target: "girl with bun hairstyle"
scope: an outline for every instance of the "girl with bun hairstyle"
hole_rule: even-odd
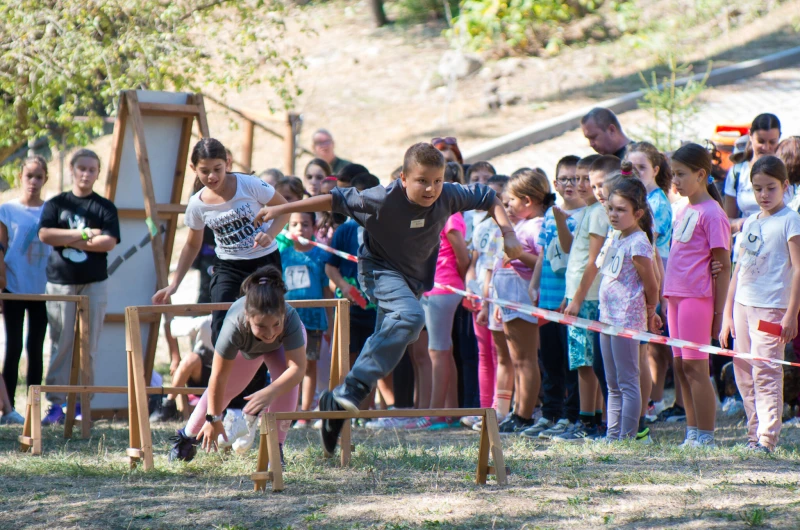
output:
[[[217,341],[209,384],[185,427],[177,431],[168,459],[191,461],[196,453],[196,447],[202,440],[202,446],[207,452],[242,434],[248,435],[234,443],[234,450],[243,455],[251,447],[257,430],[257,417],[262,411],[275,412],[295,411],[298,399],[298,387],[304,376],[306,361],[306,340],[305,331],[297,311],[285,301],[286,290],[281,270],[273,266],[267,266],[259,269],[248,277],[242,286],[242,297],[232,304],[226,315]],[[243,391],[262,364],[266,364],[273,382],[267,387],[244,398],[248,402],[243,411],[246,425],[236,427],[233,432],[226,436],[222,421],[223,412],[233,398]],[[279,441],[282,455],[282,448],[290,422],[279,422]]]

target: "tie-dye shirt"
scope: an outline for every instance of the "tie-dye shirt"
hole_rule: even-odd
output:
[[[611,243],[611,247],[615,249],[620,263],[617,278],[612,277],[607,271],[606,267],[601,267],[602,279],[599,292],[600,306],[600,321],[610,325],[643,331],[647,331],[646,304],[643,282],[637,271],[632,258],[636,256],[641,256],[649,259],[653,258],[653,248],[645,233],[641,231],[637,231],[626,237],[620,237],[619,232],[615,232],[616,237]],[[607,259],[613,259],[612,255],[608,255]]]
[[[653,216],[653,231],[658,234],[655,245],[662,260],[666,260],[669,256],[672,233],[672,209],[669,201],[663,190],[659,188],[655,188],[654,190],[648,193],[647,200]]]

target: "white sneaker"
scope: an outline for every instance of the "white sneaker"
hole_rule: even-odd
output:
[[[460,419],[460,423],[464,426],[471,429],[477,422],[481,420],[481,416],[465,416]]]
[[[232,446],[233,449],[237,454],[242,455],[246,454],[252,446],[259,428],[258,416],[252,416],[248,414],[244,414],[244,419],[247,429],[246,433],[236,438]]]
[[[698,436],[698,439],[694,441],[692,446],[696,448],[707,448],[712,449],[716,448],[715,440],[712,436],[705,434]]]
[[[365,428],[372,430],[380,430],[403,429],[411,422],[417,420],[414,418],[392,417],[388,417],[386,418],[378,418],[366,423]]]
[[[562,418],[556,422],[556,424],[549,428],[539,433],[538,437],[539,439],[548,440],[552,439],[553,437],[564,433],[570,428],[575,425],[566,418]]]
[[[221,434],[218,438],[218,444],[219,448],[226,448],[231,446],[237,438],[247,433],[247,426],[240,409],[228,409],[223,420],[223,426],[228,439],[226,442],[225,439]]]

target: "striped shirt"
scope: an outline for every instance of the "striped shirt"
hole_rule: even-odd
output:
[[[543,260],[540,285],[539,307],[550,310],[557,310],[564,299],[566,286],[565,269],[558,273],[554,271],[547,257],[549,254],[547,250],[551,243],[555,244],[558,240],[557,227],[553,212],[552,207],[547,210],[537,243],[543,247]],[[571,233],[574,233],[576,226],[575,214],[579,213],[583,208],[572,210],[564,210],[568,214],[567,225]]]

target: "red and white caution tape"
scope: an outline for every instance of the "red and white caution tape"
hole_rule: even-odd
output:
[[[763,357],[708,345],[701,344],[674,338],[657,335],[651,333],[613,326],[592,320],[572,316],[532,306],[490,297],[484,297],[450,286],[436,283],[435,286],[474,300],[489,302],[498,306],[534,316],[546,320],[577,327],[608,335],[632,339],[638,341],[691,349],[710,354],[767,362],[789,366],[800,367],[800,363],[796,363],[783,360]],[[350,261],[357,262],[357,257],[335,249],[327,245],[299,237],[296,238],[284,232],[287,237],[298,240],[302,244],[311,244]]]

